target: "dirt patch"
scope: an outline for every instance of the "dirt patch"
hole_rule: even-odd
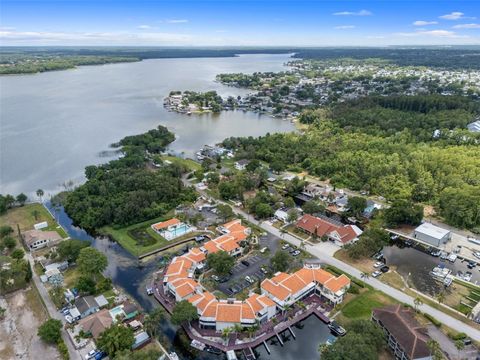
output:
[[[35,289],[26,289],[10,294],[5,297],[0,298],[0,306],[6,309],[5,317],[0,322],[0,358],[5,360],[16,359],[30,360],[31,359],[60,359],[56,347],[47,345],[41,341],[37,334],[38,328],[47,318],[46,313]]]
[[[334,255],[335,258],[353,266],[358,269],[369,274],[370,274],[375,270],[373,266],[375,262],[376,261],[371,258],[367,258],[353,259],[348,256],[347,252],[343,249],[337,251]]]

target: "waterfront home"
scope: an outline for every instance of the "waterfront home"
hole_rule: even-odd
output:
[[[276,210],[274,214],[274,218],[278,220],[284,222],[282,223],[287,223],[288,219],[288,214],[287,209],[283,208]]]
[[[138,349],[144,346],[150,342],[151,340],[150,336],[144,331],[140,331],[134,335],[134,343],[132,346],[132,350]]]
[[[84,333],[91,335],[95,340],[99,337],[101,333],[111,326],[113,324],[113,320],[108,310],[109,309],[103,309],[99,311],[84,318],[79,321],[78,325]]]
[[[467,125],[468,130],[472,132],[480,132],[480,120],[477,120]]]
[[[235,162],[234,166],[236,170],[242,171],[246,169],[246,167],[250,162],[249,160],[243,159],[236,162]]]
[[[326,236],[331,241],[340,247],[358,240],[359,236],[363,233],[361,229],[354,225],[344,225],[325,218],[321,218],[306,214],[297,221],[296,226],[299,229],[312,236],[320,238]]]
[[[49,246],[55,245],[63,239],[58,232],[54,231],[32,230],[27,230],[22,235],[26,245],[32,251]]]
[[[163,282],[163,292],[161,296],[173,298],[175,302],[187,300],[197,309],[200,327],[219,331],[237,325],[246,327],[253,326],[258,322],[263,323],[273,318],[277,312],[314,293],[336,304],[341,302],[345,293],[350,286],[350,279],[344,275],[336,277],[322,269],[316,264],[307,265],[302,269],[292,274],[277,273],[274,278],[262,282],[261,287],[262,295],[251,293],[245,301],[233,299],[218,299],[194,279],[195,269],[204,264],[207,253],[223,250],[228,252],[229,248],[225,245],[230,246],[246,239],[251,230],[241,225],[241,220],[234,220],[217,228],[222,235],[208,242],[200,248],[191,249],[187,254],[173,258],[164,273]]]
[[[428,344],[430,338],[426,329],[421,326],[417,321],[414,316],[413,310],[398,304],[382,308],[374,309],[372,313],[372,320],[382,328],[387,338],[387,342],[396,359],[403,360],[429,360],[433,359]]]
[[[107,306],[108,302],[104,296],[102,295],[97,297],[91,296],[87,296],[75,299],[74,305],[70,310],[70,314],[74,320],[83,319],[89,315],[99,311],[103,307]]]
[[[161,222],[150,225],[152,229],[168,241],[172,240],[178,237],[182,236],[195,230],[194,228],[186,224],[175,218],[173,218],[166,221]]]
[[[417,227],[414,231],[413,237],[419,240],[427,243],[434,246],[438,247],[446,243],[451,237],[451,233],[449,230],[441,228],[430,223],[425,222]]]
[[[308,296],[314,293],[328,299],[332,304],[337,304],[343,301],[343,297],[350,286],[350,279],[343,274],[337,277],[322,269],[317,265],[306,265],[305,267],[292,274],[280,272],[276,273],[273,278],[264,280],[261,284],[261,288],[262,294],[266,295],[276,303],[279,309],[283,309]]]

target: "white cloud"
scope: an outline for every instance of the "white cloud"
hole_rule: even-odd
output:
[[[480,29],[480,24],[471,23],[469,24],[461,24],[453,26],[454,29]]]
[[[439,23],[436,21],[426,21],[418,20],[413,23],[414,26],[421,26],[434,25]]]
[[[334,29],[344,30],[349,29],[353,29],[356,27],[353,25],[343,25],[339,26],[335,26]]]
[[[166,20],[166,23],[174,24],[181,23],[186,23],[190,22],[186,19],[168,19],[170,20]]]
[[[446,14],[441,16],[439,16],[439,18],[449,20],[457,20],[465,18],[464,15],[464,13],[460,12],[451,12],[450,14]]]
[[[369,16],[373,15],[372,12],[371,12],[367,10],[361,10],[357,12],[347,11],[333,13],[333,15],[338,16]]]
[[[24,44],[41,45],[62,44],[85,45],[133,44],[166,45],[183,45],[192,43],[193,36],[186,34],[173,33],[153,32],[128,33],[126,32],[100,32],[96,33],[82,32],[59,32],[5,31],[0,31],[0,44]]]
[[[418,30],[414,32],[405,32],[395,33],[394,35],[405,37],[410,37],[427,36],[431,37],[448,38],[469,38],[468,36],[464,35],[459,35],[452,31],[439,29],[437,30]]]
[[[153,28],[149,25],[139,25],[138,28],[139,29],[145,30]]]

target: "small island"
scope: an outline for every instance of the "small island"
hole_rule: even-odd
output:
[[[223,110],[231,110],[235,109],[239,106],[240,96],[236,98],[230,96],[226,99],[224,99],[214,91],[203,92],[185,91],[171,91],[168,97],[164,98],[164,107],[172,111],[189,114],[194,113],[201,113],[210,112],[217,113]]]

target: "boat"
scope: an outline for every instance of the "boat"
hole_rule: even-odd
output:
[[[469,236],[467,239],[468,241],[478,245],[480,245],[480,240]]]
[[[153,295],[154,292],[152,287],[147,287],[146,290],[148,296]]]
[[[222,354],[222,351],[215,347],[208,345],[206,345],[205,348],[206,351],[213,354],[218,355]]]
[[[448,257],[448,253],[443,251],[442,251],[440,255],[440,259],[442,260],[446,260]]]
[[[440,264],[431,271],[430,274],[435,279],[443,281],[447,276],[451,274],[452,271],[444,266],[445,265]]]
[[[439,257],[441,254],[442,253],[441,250],[433,249],[432,248],[431,253],[430,251],[431,256],[435,257]]]
[[[449,256],[448,254],[447,260],[453,263],[455,262],[458,256],[456,254],[452,253]]]
[[[328,328],[330,329],[332,333],[338,336],[343,336],[346,334],[346,330],[337,323],[338,322],[332,321],[329,325],[328,323]]]
[[[476,251],[478,252],[473,252],[473,256],[479,259],[480,259],[480,252]]]
[[[206,345],[200,341],[193,339],[190,345],[194,348],[201,351],[205,350]]]

